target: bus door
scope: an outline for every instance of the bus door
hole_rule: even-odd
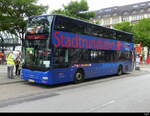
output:
[[[92,64],[90,68],[89,66],[89,75],[91,75],[91,77],[102,76],[104,72],[104,64],[102,60],[103,58],[102,59],[103,55],[102,57],[102,52],[97,50],[91,50],[91,60]]]
[[[115,58],[115,54],[114,53],[116,52],[112,51],[108,51],[110,50],[106,51],[106,50],[102,52],[104,52],[104,54],[103,63],[104,61],[103,66],[104,73],[103,71],[104,75],[110,75],[115,73],[116,67]]]
[[[53,61],[54,59],[54,64],[53,68],[54,66],[53,74],[55,83],[59,83],[71,81],[71,68],[69,68],[69,62],[68,49],[66,48],[57,48],[53,51],[55,52],[54,54]]]

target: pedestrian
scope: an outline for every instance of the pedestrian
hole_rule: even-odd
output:
[[[136,65],[135,70],[140,70],[140,54],[136,54]]]
[[[1,51],[0,53],[0,64],[3,64],[3,59],[4,55]]]
[[[20,68],[21,58],[21,54],[20,51],[15,60],[15,67],[16,71],[15,72],[16,76],[19,76],[20,74]]]
[[[14,61],[14,56],[13,52],[10,52],[7,57],[6,59],[7,61],[7,65],[8,77],[9,79],[13,79],[14,77],[13,73],[14,71],[15,62]]]

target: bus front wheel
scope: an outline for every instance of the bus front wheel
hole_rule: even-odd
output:
[[[77,72],[75,74],[74,83],[80,83],[84,81],[84,74],[82,70],[77,70]]]
[[[120,65],[118,68],[117,76],[118,75],[119,76],[123,74],[123,67]]]

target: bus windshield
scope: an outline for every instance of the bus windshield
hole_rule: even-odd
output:
[[[24,58],[24,63],[26,66],[39,67],[49,68],[50,66],[50,59],[51,53],[50,49],[47,49],[46,44],[47,46],[47,41],[43,40],[25,40],[24,45],[25,47],[23,48]]]
[[[52,22],[53,18],[53,16],[41,16],[37,17],[34,17],[29,19],[27,26],[27,31],[25,39],[23,43],[23,61],[24,66],[30,67],[45,68],[49,68],[50,66],[50,60],[51,54],[50,43],[49,38],[50,40],[51,27]]]

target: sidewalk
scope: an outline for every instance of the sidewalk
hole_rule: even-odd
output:
[[[146,71],[150,72],[150,64],[141,64],[140,67],[142,71]]]
[[[22,80],[18,77],[19,78],[11,79],[7,78],[7,66],[5,65],[0,65],[0,85],[7,84],[15,83],[19,82],[23,82],[23,80]]]

